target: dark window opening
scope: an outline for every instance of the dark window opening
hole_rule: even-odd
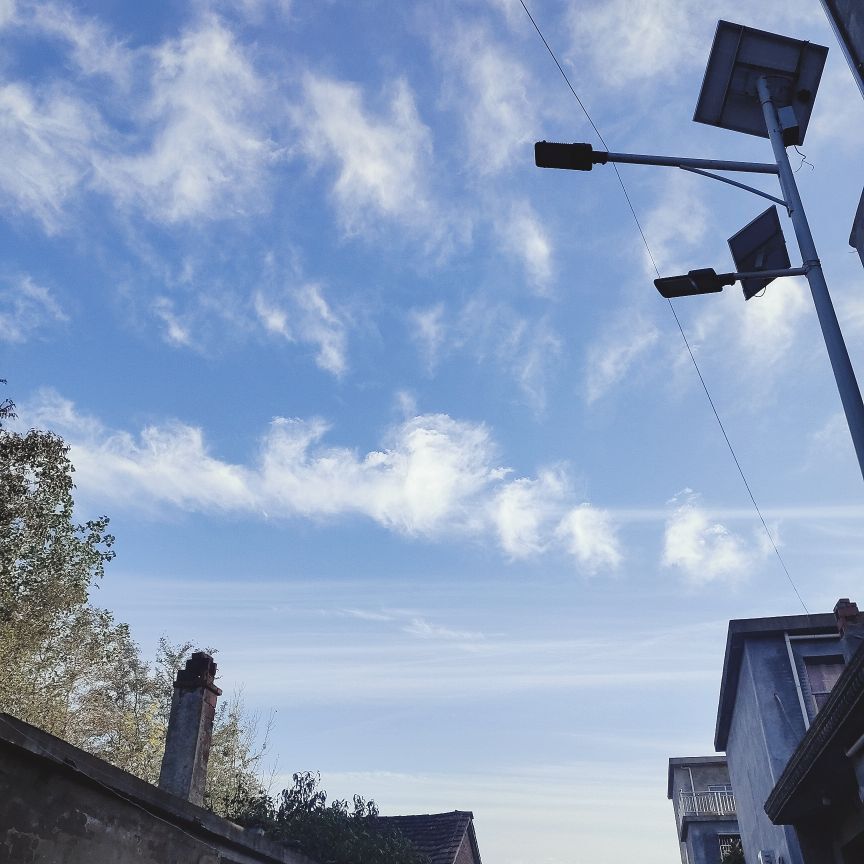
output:
[[[845,668],[845,663],[843,657],[839,655],[829,655],[827,656],[813,656],[805,657],[804,661],[809,687],[813,702],[813,708],[815,712],[819,711],[827,701],[834,686]]]

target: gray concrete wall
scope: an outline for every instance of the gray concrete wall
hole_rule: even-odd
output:
[[[696,822],[690,824],[686,841],[688,849],[690,864],[721,864],[718,834],[738,834],[738,823],[734,820],[712,820],[714,821]]]
[[[785,826],[773,826],[764,811],[764,804],[782,770],[804,732],[804,724],[799,705],[791,667],[782,635],[749,640],[744,649],[726,752],[729,770],[735,795],[739,827],[746,860],[756,862],[759,849],[773,850],[776,856],[782,855],[786,864],[803,864],[801,853],[793,831]]]
[[[677,818],[679,806],[679,793],[683,791],[687,792],[691,791],[690,775],[688,768],[692,771],[693,783],[696,791],[706,791],[709,785],[725,785],[731,782],[727,765],[720,763],[701,763],[695,762],[689,765],[677,765],[673,767],[672,776],[672,797],[675,813]]]
[[[0,864],[215,864],[314,864],[299,852],[271,842],[118,769],[34,727],[0,713]]]

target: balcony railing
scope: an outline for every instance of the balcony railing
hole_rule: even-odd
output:
[[[685,791],[681,790],[679,798],[679,822],[689,816],[704,816],[735,817],[736,813],[734,793],[725,791]]]

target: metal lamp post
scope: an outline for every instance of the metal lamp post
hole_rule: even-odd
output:
[[[718,274],[712,269],[693,270],[688,275],[655,280],[658,290],[667,298],[716,292],[738,280],[744,282],[746,299],[775,277],[806,275],[861,471],[864,477],[864,405],[785,148],[803,141],[828,48],[720,20],[693,120],[771,139],[775,163],[757,163],[593,151],[591,144],[562,144],[542,141],[535,144],[535,162],[540,167],[590,171],[594,165],[610,162],[675,167],[715,179],[784,205],[793,224],[803,264],[797,268],[790,268],[778,221],[773,217],[783,250],[779,256],[776,236],[765,248],[774,250],[765,261],[744,269],[751,272]],[[712,172],[716,171],[777,174],[783,198]],[[757,235],[757,219],[735,237],[752,228]]]

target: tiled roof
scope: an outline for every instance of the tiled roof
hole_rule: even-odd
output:
[[[379,817],[386,825],[395,827],[422,852],[428,856],[432,864],[453,864],[467,830],[473,818],[471,811],[457,811],[435,814]]]

